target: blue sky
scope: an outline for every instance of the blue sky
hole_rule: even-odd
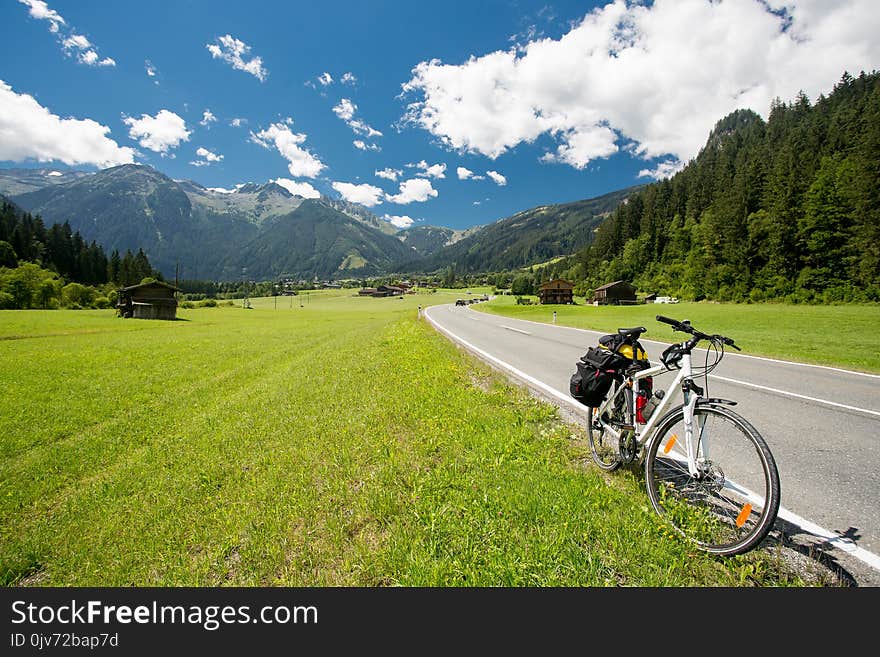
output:
[[[830,91],[843,72],[874,71],[880,62],[880,18],[871,1],[776,0],[616,2],[473,0],[462,2],[286,2],[5,0],[0,6],[4,55],[0,64],[0,165],[90,169],[128,162],[147,163],[175,179],[190,179],[210,188],[233,190],[237,184],[274,180],[306,196],[320,194],[359,202],[396,225],[425,224],[462,228],[490,222],[535,206],[584,199],[670,174],[697,154],[714,122],[736,108],[749,107],[766,117],[772,98],[791,100],[801,89],[812,99]]]

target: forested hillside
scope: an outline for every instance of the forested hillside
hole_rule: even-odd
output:
[[[161,278],[161,274],[152,268],[144,252],[139,249],[135,255],[128,249],[123,257],[115,250],[108,260],[102,247],[94,241],[86,242],[78,231],[73,231],[68,223],[55,223],[47,228],[39,215],[35,216],[23,211],[0,195],[0,309],[47,308],[63,305],[69,307],[84,307],[90,305],[99,293],[111,293],[114,288],[138,283],[146,277]]]
[[[791,102],[774,101],[766,122],[752,110],[739,110],[718,122],[698,156],[673,177],[650,185],[627,199],[597,231],[593,242],[570,261],[567,273],[584,291],[617,279],[632,280],[640,291],[672,295],[685,299],[824,301],[880,301],[880,74],[874,72],[853,77],[845,73],[827,97],[820,96],[813,104],[803,93]]]

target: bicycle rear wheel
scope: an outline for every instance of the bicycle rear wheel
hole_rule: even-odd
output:
[[[592,457],[597,466],[606,471],[616,471],[622,464],[619,448],[619,439],[611,434],[599,421],[596,415],[597,409],[590,407],[589,412],[590,419],[589,432],[589,444]],[[623,395],[618,395],[612,408],[605,413],[607,423],[615,423],[620,424],[623,420],[623,409],[625,402]],[[613,395],[617,392],[619,384],[616,380],[609,394]]]
[[[653,508],[681,534],[707,552],[724,556],[740,554],[755,548],[769,533],[776,519],[780,503],[780,486],[777,467],[767,444],[754,427],[739,415],[725,408],[699,405],[695,410],[694,429],[699,473],[693,477],[688,469],[686,452],[683,409],[677,409],[662,421],[646,450],[645,466],[646,486]]]

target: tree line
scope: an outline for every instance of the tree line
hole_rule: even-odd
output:
[[[629,280],[640,290],[694,300],[749,301],[776,300],[811,302],[880,300],[880,73],[862,73],[857,78],[845,73],[827,97],[820,95],[814,104],[802,93],[792,102],[773,101],[767,121],[751,110],[737,110],[717,123],[700,153],[675,175],[647,186],[622,203],[598,229],[592,242],[558,268],[558,273],[577,283],[576,294],[583,294],[600,285],[617,280]]]
[[[4,199],[0,203],[0,308],[105,307],[111,305],[117,288],[139,283],[146,278],[162,279],[161,273],[153,269],[141,248],[135,253],[128,249],[123,256],[115,249],[108,259],[102,247],[94,241],[87,242],[78,231],[72,231],[68,222],[53,224],[47,228],[41,218],[22,211]]]

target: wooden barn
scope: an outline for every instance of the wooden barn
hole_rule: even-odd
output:
[[[541,304],[573,304],[573,295],[574,283],[568,281],[563,279],[554,279],[543,283],[539,286],[538,295]]]
[[[118,290],[117,303],[117,313],[123,317],[130,318],[175,320],[178,302],[175,293],[181,291],[177,287],[161,281],[154,281],[125,287]]]
[[[599,287],[594,290],[593,301],[600,305],[609,305],[632,304],[637,302],[634,286],[626,281],[616,281]]]

